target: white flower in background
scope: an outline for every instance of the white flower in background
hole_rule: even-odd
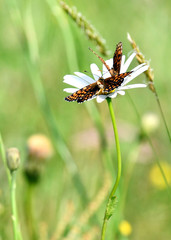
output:
[[[149,134],[155,132],[159,126],[160,124],[159,117],[154,113],[151,112],[144,114],[141,120],[143,129]]]
[[[105,79],[111,77],[111,75],[103,63],[103,68],[102,73],[99,69],[97,65],[93,63],[90,66],[91,71],[94,78],[94,79],[90,77],[83,73],[77,72],[73,73],[76,75],[65,75],[64,78],[64,83],[66,83],[74,87],[75,88],[65,88],[64,91],[72,94],[73,93],[84,87],[97,81],[101,78]],[[140,84],[142,83],[136,84],[134,84],[126,85],[136,77],[147,70],[149,66],[145,63],[139,65],[131,70],[131,74],[125,77],[124,80],[120,86],[115,89],[115,90],[108,94],[102,95],[95,95],[90,99],[87,100],[92,100],[93,98],[97,98],[97,102],[99,103],[105,100],[107,97],[114,98],[119,94],[121,95],[125,95],[125,90],[129,89],[138,88],[143,88],[147,86],[146,84]],[[136,54],[137,53],[132,53],[129,58],[125,62],[125,55],[122,55],[121,65],[120,70],[120,74],[126,72]],[[104,62],[108,65],[110,69],[113,67],[113,58],[112,58]]]

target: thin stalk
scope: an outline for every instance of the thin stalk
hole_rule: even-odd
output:
[[[169,136],[170,144],[171,142],[171,137],[168,127],[165,117],[163,112],[159,98],[157,92],[155,88],[155,92],[154,92],[158,106],[163,120],[165,127],[165,128],[167,132],[168,138]]]
[[[7,164],[5,150],[1,134],[0,132],[0,155],[6,170],[7,175],[8,179],[8,183],[10,184],[11,180],[11,175],[9,170],[7,166]]]
[[[70,72],[72,72],[79,69],[78,58],[77,59],[76,47],[74,42],[73,35],[68,19],[68,17],[60,6],[53,0],[46,0],[49,6],[52,13],[58,22],[59,25],[64,39],[68,65]],[[107,160],[107,164],[105,160],[103,165],[107,165],[108,169],[109,167],[110,169],[109,164],[110,157],[107,150],[107,143],[105,135],[104,128],[102,124],[100,115],[98,110],[96,106],[93,102],[90,103],[85,105],[85,106],[91,117],[98,131],[101,143],[101,147],[103,155],[103,159]]]
[[[5,150],[2,138],[0,133],[0,155],[5,167],[7,173],[8,181],[10,189],[11,204],[12,214],[12,218],[13,230],[14,240],[22,240],[22,237],[19,225],[17,213],[16,198],[15,194],[16,184],[16,171],[14,171],[10,172],[7,166],[7,162],[6,157]]]
[[[19,239],[21,240],[22,239],[20,233],[18,222],[17,212],[16,201],[15,193],[16,185],[16,171],[12,171],[14,172],[11,172],[11,179],[10,188],[11,198],[12,214],[13,230],[14,236],[14,240],[19,240]]]
[[[78,12],[75,6],[73,7],[71,7],[68,5],[63,1],[59,1],[60,4],[62,8],[77,25],[80,30],[84,31],[84,33],[88,38],[89,40],[93,41],[98,48],[100,52],[101,53],[106,56],[107,54],[108,56],[109,51],[107,51],[106,47],[106,43],[105,39],[101,36],[92,24],[91,25],[89,21],[85,20],[87,19],[81,14],[83,13]]]
[[[107,98],[107,101],[111,117],[112,121],[113,128],[114,132],[116,147],[117,153],[117,168],[118,166],[116,181],[109,197],[110,198],[114,195],[118,186],[121,174],[121,155],[119,139],[116,123],[115,118],[114,111],[112,106],[112,102],[111,98]]]
[[[59,24],[63,37],[64,40],[67,57],[67,61],[70,72],[71,72],[75,71],[79,69],[77,57],[76,53],[76,49],[70,26],[69,25],[68,19],[62,8],[59,5],[56,0],[46,0],[51,12],[56,19],[58,24]]]
[[[115,138],[116,147],[117,153],[117,173],[116,180],[113,187],[111,192],[109,196],[108,202],[106,207],[104,219],[103,223],[101,236],[101,240],[103,240],[105,239],[105,235],[107,226],[107,223],[109,219],[112,215],[114,210],[114,206],[113,206],[115,203],[115,197],[114,195],[116,191],[119,184],[120,179],[121,175],[121,157],[120,146],[118,134],[115,118],[114,111],[112,106],[112,102],[111,98],[107,98],[107,102],[108,104],[109,110],[111,117],[113,127]]]
[[[145,73],[146,76],[148,80],[149,89],[154,93],[156,99],[160,112],[162,119],[163,120],[166,131],[169,138],[170,144],[171,142],[171,136],[169,130],[164,113],[163,112],[159,99],[156,88],[155,89],[154,80],[154,74],[152,68],[150,66],[148,61],[147,61],[142,53],[136,43],[132,38],[128,32],[127,36],[128,40],[130,43],[133,49],[135,50],[136,54],[137,61],[141,64],[143,63],[147,63],[149,66],[148,70]]]
[[[171,193],[170,186],[163,170],[162,166],[161,166],[159,158],[157,153],[155,149],[151,140],[146,131],[145,132],[141,124],[141,118],[139,113],[134,102],[129,94],[129,93],[127,94],[132,105],[136,114],[137,118],[139,122],[142,134],[145,136],[150,145],[153,152],[155,156],[155,160],[157,164],[162,175],[164,181],[167,187],[167,191],[168,191],[169,198],[171,198]],[[158,98],[159,103],[160,105],[160,102]],[[161,107],[161,111],[162,113],[162,109]],[[165,119],[164,117],[163,120]],[[167,125],[166,126],[167,128]]]
[[[27,186],[26,193],[25,205],[25,209],[26,213],[25,211],[26,220],[28,228],[30,238],[33,240],[39,239],[38,238],[37,228],[36,224],[37,225],[34,214],[33,207],[33,196],[34,186],[32,184],[28,184]]]
[[[26,17],[23,19],[20,9],[16,1],[12,1],[12,5],[10,1],[8,3],[9,13],[11,14],[11,18],[17,30],[21,31],[23,37],[24,45],[22,42],[21,46],[23,47],[23,55],[25,59],[30,76],[30,78],[37,101],[41,110],[43,114],[51,134],[55,147],[59,154],[62,160],[63,160],[68,171],[71,174],[73,182],[81,198],[83,205],[85,206],[88,200],[86,191],[79,174],[78,169],[66,144],[63,138],[57,125],[55,117],[50,107],[49,103],[47,99],[39,69],[39,54],[38,43],[33,21],[32,16],[31,5],[31,1],[27,1],[27,6],[25,14],[22,14]],[[17,14],[18,18],[13,18],[14,9]],[[71,60],[72,64],[74,62]]]
[[[140,151],[140,142],[136,140],[131,150],[128,154],[128,156],[126,160],[126,167],[125,165],[126,172],[125,176],[122,180],[121,192],[122,196],[119,206],[119,212],[120,216],[124,215],[123,212],[125,207],[126,199],[130,182],[134,168],[137,162],[136,162],[138,155]]]
[[[107,221],[109,220],[104,217],[102,228],[101,240],[104,240],[105,239],[105,235],[107,226]]]
[[[69,71],[72,72],[79,69],[78,58],[77,59],[76,46],[73,37],[72,29],[71,28],[68,19],[68,17],[61,7],[58,5],[56,1],[52,0],[46,0],[49,7],[52,13],[56,19],[60,27],[64,40],[67,58],[68,68],[69,66]],[[101,149],[103,157],[103,164],[109,169],[111,169],[109,164],[110,160],[110,156],[107,149],[107,143],[104,129],[99,112],[95,104],[95,103],[92,102],[84,105],[89,113],[90,117],[91,117],[98,132],[100,138],[101,144]]]

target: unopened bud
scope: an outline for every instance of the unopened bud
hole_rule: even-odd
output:
[[[42,134],[35,134],[31,136],[30,136],[27,142],[27,146],[28,152],[27,158],[25,163],[24,172],[25,176],[27,180],[30,184],[37,184],[39,181],[41,177],[44,170],[45,164],[48,159],[53,155],[53,147],[51,142],[49,138]]]
[[[20,164],[20,157],[19,150],[16,148],[11,148],[7,149],[6,155],[7,161],[7,165],[11,172],[18,169],[18,168]]]
[[[36,159],[44,160],[50,158],[53,154],[53,148],[51,142],[49,138],[42,134],[37,134],[30,136],[27,142],[28,152],[30,157],[32,157]]]

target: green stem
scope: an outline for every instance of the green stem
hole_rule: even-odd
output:
[[[14,240],[22,240],[22,238],[19,225],[17,213],[16,198],[15,194],[16,186],[16,171],[12,171],[11,174],[10,191],[11,195],[11,199],[12,215],[13,230],[14,236]]]
[[[114,210],[114,206],[115,200],[116,199],[114,195],[116,191],[119,184],[121,173],[121,156],[119,140],[117,128],[115,118],[114,111],[112,106],[112,102],[111,98],[107,98],[108,108],[109,106],[109,111],[111,116],[112,122],[115,138],[117,154],[117,174],[115,183],[109,196],[108,202],[106,207],[104,219],[103,223],[101,236],[101,240],[104,240],[105,238],[106,229],[107,227],[107,223],[109,219],[112,215]]]
[[[18,228],[17,219],[17,215],[16,204],[15,197],[16,181],[15,183],[16,177],[16,172],[14,171],[12,172],[11,173],[11,182],[10,186],[11,198],[12,214],[13,230],[14,236],[14,240],[18,240],[18,233],[17,226]]]
[[[107,226],[107,222],[108,220],[104,218],[103,223],[102,229],[101,240],[104,240],[105,239],[105,235]]]
[[[8,183],[10,184],[11,180],[11,175],[9,170],[7,166],[7,164],[5,150],[1,134],[0,135],[0,152],[1,158],[5,167],[8,179]]]
[[[13,226],[14,240],[22,240],[22,236],[20,230],[18,219],[17,212],[16,199],[15,195],[16,183],[16,171],[14,171],[10,172],[7,166],[7,162],[6,157],[5,150],[2,138],[0,133],[0,155],[5,167],[7,173],[8,181],[10,188],[11,205],[12,211],[12,220]]]
[[[134,102],[128,92],[127,94],[136,114],[138,121],[139,121],[142,134],[145,136],[150,145],[155,157],[155,160],[157,164],[162,175],[164,181],[167,187],[168,194],[169,198],[171,197],[171,193],[170,186],[166,177],[163,169],[160,163],[160,160],[158,155],[148,134],[147,133],[143,128],[141,124],[141,117],[138,111]],[[157,100],[158,98],[159,105],[161,109],[160,108],[161,112],[162,113],[163,113],[160,103],[158,96],[157,98],[157,94],[155,91],[156,97]],[[165,122],[165,118],[163,118],[164,123]],[[167,123],[166,125],[166,130],[167,128]],[[168,130],[168,134],[169,136],[169,132]]]
[[[118,169],[117,174],[116,181],[109,197],[110,198],[114,195],[118,186],[121,174],[121,154],[120,149],[119,138],[116,124],[114,112],[112,105],[112,101],[111,98],[107,98],[107,102],[109,107],[109,109],[111,116],[112,122],[115,138],[117,154],[117,161],[118,167],[117,165]]]
[[[155,92],[154,92],[158,106],[163,120],[166,130],[167,134],[169,138],[171,144],[171,136],[168,128],[164,114],[162,109],[158,95],[156,90],[155,88]]]
[[[62,8],[53,0],[47,0],[47,2],[51,10],[51,11],[57,20],[59,25],[60,25],[61,31],[63,35],[67,57],[68,66],[71,73],[72,72],[76,70],[74,69],[79,69],[78,59],[76,51],[76,46],[74,40],[72,31],[68,20],[68,16],[67,16]],[[99,112],[95,104],[96,103],[91,102],[91,103],[85,105],[85,106],[91,117],[98,131],[100,137],[101,143],[101,147],[103,155],[103,159],[108,160],[104,162],[108,167],[108,169],[110,165],[109,163],[110,157],[107,150],[107,143],[103,126],[101,120]],[[70,44],[67,43],[69,42]]]
[[[75,186],[81,198],[84,207],[87,203],[88,199],[86,191],[79,174],[77,166],[74,161],[70,152],[61,134],[60,130],[57,126],[56,120],[53,112],[50,107],[49,103],[47,99],[39,69],[39,51],[37,38],[32,17],[31,1],[28,0],[23,19],[22,14],[18,5],[14,0],[12,5],[10,0],[8,6],[12,21],[16,25],[16,29],[20,31],[23,35],[24,44],[21,44],[23,52],[23,55],[25,59],[30,76],[30,78],[37,101],[46,121],[48,127],[50,131],[56,149],[64,162],[66,167],[71,175]],[[17,14],[17,18],[13,18],[14,13],[13,15],[14,9]],[[71,60],[71,61],[73,65],[73,61]]]
[[[68,20],[68,19],[62,8],[61,8],[56,0],[46,0],[49,7],[52,13],[56,19],[60,27],[63,37],[64,40],[67,57],[67,61],[69,69],[71,72],[75,71],[79,69],[76,52],[76,49],[70,26]]]
[[[28,228],[30,239],[35,240],[39,239],[38,238],[37,228],[37,224],[35,218],[33,208],[33,195],[34,187],[36,187],[31,184],[28,184],[26,189],[26,193],[25,196],[26,194],[25,205],[25,212],[26,220]]]

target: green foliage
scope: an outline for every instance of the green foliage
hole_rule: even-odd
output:
[[[99,60],[89,51],[88,47],[95,49],[95,45],[61,8],[57,1],[9,0],[1,4],[0,23],[0,120],[0,129],[6,149],[10,147],[17,147],[21,153],[21,166],[17,172],[16,185],[16,199],[23,240],[40,239],[62,239],[70,233],[77,234],[74,239],[83,239],[87,233],[91,235],[90,239],[99,239],[105,206],[113,181],[106,186],[104,178],[105,172],[109,172],[114,180],[116,176],[116,166],[111,163],[110,158],[116,156],[113,146],[113,139],[109,113],[105,102],[95,107],[95,103],[88,102],[81,105],[65,102],[63,90],[63,76],[78,71],[82,72],[89,71],[90,63],[95,62],[101,67]],[[155,163],[156,157],[147,140],[141,139],[140,124],[132,104],[126,93],[126,97],[119,97],[113,101],[120,140],[123,163],[123,170],[119,187],[117,209],[110,221],[106,239],[123,238],[117,229],[122,218],[128,220],[132,226],[132,234],[129,239],[143,239],[150,240],[171,239],[171,225],[170,202],[166,188],[160,189],[151,182],[149,173]],[[170,61],[171,49],[170,15],[171,5],[170,1],[101,1],[82,1],[75,0],[67,2],[69,6],[75,6],[104,38],[111,51],[111,57],[117,43],[122,40],[124,55],[132,50],[126,37],[128,31],[136,42],[154,70],[154,81],[165,117],[169,127],[171,120],[170,95],[171,83],[170,78],[171,74]],[[27,150],[26,145],[28,137],[36,133],[42,133],[48,136],[54,144],[54,155],[46,163],[39,182],[35,186],[30,188],[24,177],[24,163],[27,159]],[[0,157],[0,239],[13,239],[10,200],[10,192],[3,162]],[[130,94],[141,118],[144,113],[151,111],[160,116],[154,95],[147,89],[141,90],[130,90]],[[150,136],[159,160],[170,162],[170,146],[162,119],[159,126]],[[92,207],[88,208],[87,201],[93,202],[103,186],[106,190],[104,195],[95,201],[95,205],[99,204],[96,210]],[[107,217],[112,215],[113,207],[113,200]],[[93,118],[87,112],[92,113],[93,107],[95,112]],[[142,76],[138,79],[143,82],[146,76]]]

